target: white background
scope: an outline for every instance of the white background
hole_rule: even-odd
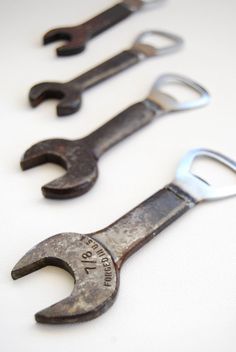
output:
[[[31,1],[0,0],[1,38],[1,99],[0,103],[1,131],[1,214],[0,278],[1,306],[0,323],[1,351],[105,351],[207,352],[236,352],[236,225],[235,214],[236,198],[199,206],[179,220],[127,261],[122,270],[120,292],[114,305],[107,313],[88,323],[63,326],[40,325],[34,322],[34,313],[66,297],[72,291],[73,281],[69,274],[60,269],[49,267],[16,281],[11,280],[10,272],[13,266],[27,250],[45,238],[64,231],[88,233],[108,225],[172,180],[179,160],[192,147],[205,147],[218,150],[232,157],[236,157],[235,133],[236,127],[235,85],[236,79],[235,0],[170,0],[155,10],[138,13],[90,42],[84,54],[66,58],[56,58],[54,49],[57,45],[41,46],[41,37],[49,28],[82,22],[117,2],[110,0],[63,0]],[[193,78],[208,88],[212,96],[212,105],[203,109],[171,116],[155,122],[108,152],[99,162],[100,176],[94,188],[81,198],[65,201],[45,200],[39,190],[42,185],[64,173],[60,167],[50,164],[23,173],[19,166],[20,157],[29,146],[43,139],[54,137],[76,138],[84,136],[130,105],[146,97],[151,86],[158,75],[167,72],[181,73]],[[50,101],[33,110],[27,102],[28,89],[35,83],[47,80],[68,80],[130,46],[136,35],[146,29],[169,30],[184,37],[186,44],[181,52],[141,64],[83,94],[83,107],[79,113],[67,118],[58,119],[55,114],[55,101]],[[198,166],[208,173],[216,174],[215,167],[205,163]]]

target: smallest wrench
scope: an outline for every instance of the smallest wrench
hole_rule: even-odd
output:
[[[151,57],[160,56],[174,52],[181,48],[183,41],[181,38],[173,34],[161,31],[147,31],[140,34],[136,39],[131,48],[120,53],[112,58],[74,79],[68,82],[63,83],[57,82],[45,82],[35,85],[30,91],[29,96],[29,100],[32,107],[35,107],[47,99],[61,99],[60,103],[57,106],[57,116],[65,116],[73,114],[80,109],[81,103],[81,96],[82,92],[94,86],[144,60]],[[164,38],[170,41],[169,45],[162,47],[155,47],[149,44],[148,45],[148,38],[155,37],[153,39]]]
[[[174,181],[169,184],[112,224],[104,229],[87,235],[83,235],[76,233],[62,233],[51,237],[38,244],[32,249],[17,263],[12,271],[12,278],[17,279],[49,265],[57,266],[69,272],[74,277],[74,287],[70,296],[59,302],[37,313],[35,317],[38,322],[50,324],[60,324],[86,321],[97,317],[106,311],[114,302],[118,292],[119,286],[120,270],[126,259],[152,239],[177,219],[201,202],[236,196],[236,186],[230,186],[218,187],[212,186],[203,179],[191,173],[192,162],[197,158],[202,157],[214,160],[236,172],[236,162],[221,154],[208,149],[197,149],[189,152],[182,160],[176,174]]]
[[[76,26],[60,28],[56,28],[46,33],[43,39],[43,44],[48,44],[54,42],[58,40],[66,40],[68,43],[58,48],[57,49],[57,56],[67,56],[71,55],[78,54],[85,50],[85,47],[88,41],[114,25],[125,19],[134,13],[141,9],[150,5],[154,5],[163,1],[161,0],[125,0],[119,3],[95,17],[80,25]]]
[[[66,174],[42,187],[42,192],[46,198],[61,199],[66,199],[79,196],[89,191],[95,183],[98,176],[98,169],[97,162],[102,155],[109,149],[138,130],[152,122],[153,120],[174,112],[189,110],[205,106],[209,103],[210,98],[208,92],[202,87],[188,78],[181,76],[172,74],[168,74],[159,77],[147,98],[143,101],[133,105],[84,138],[76,140],[54,139],[45,140],[34,145],[26,151],[21,161],[21,168],[25,170],[47,162],[57,163],[67,170]],[[163,87],[170,84],[177,84],[185,87],[197,93],[199,97],[192,101],[179,102],[173,97],[163,92]]]

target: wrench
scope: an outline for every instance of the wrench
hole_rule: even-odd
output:
[[[210,186],[207,182],[192,174],[190,170],[195,157],[205,157],[213,159],[236,171],[236,162],[220,154],[210,150],[198,149],[189,152],[183,159],[177,171],[175,180],[124,216],[108,227],[100,231],[86,235],[74,233],[64,233],[51,237],[35,246],[17,263],[12,272],[12,278],[17,279],[48,265],[53,265],[67,270],[74,278],[75,283],[73,291],[69,297],[54,305],[37,313],[35,317],[38,322],[54,324],[80,322],[92,319],[102,314],[113,304],[118,291],[121,266],[127,258],[179,217],[197,204],[203,201],[218,199],[236,195],[236,186],[218,188]]]
[[[57,199],[65,199],[79,196],[89,191],[94,184],[98,176],[97,162],[103,153],[119,142],[151,122],[151,121],[168,113],[193,109],[206,105],[209,101],[209,95],[207,91],[196,83],[186,77],[170,74],[162,76],[157,80],[148,97],[143,101],[135,104],[127,109],[87,136],[79,140],[51,139],[40,142],[34,145],[26,151],[21,161],[21,168],[25,170],[47,162],[57,163],[68,171],[65,175],[42,187],[42,191],[45,197]],[[181,103],[165,93],[161,88],[170,84],[177,84],[185,86],[199,94],[199,98],[195,100]]]
[[[60,40],[66,40],[69,42],[65,45],[57,48],[57,56],[67,56],[76,54],[80,53],[85,50],[85,47],[88,41],[114,25],[125,19],[129,16],[142,8],[147,7],[151,4],[156,4],[162,1],[160,0],[124,0],[116,5],[95,17],[80,25],[71,27],[59,28],[54,29],[46,33],[43,39],[43,43],[48,44]]]
[[[161,31],[147,31],[140,34],[136,39],[130,49],[122,52],[105,62],[74,79],[66,83],[54,82],[45,82],[35,85],[30,91],[29,96],[29,100],[32,107],[36,107],[42,102],[50,98],[62,99],[57,106],[57,112],[58,116],[64,116],[72,114],[79,110],[81,103],[81,96],[82,92],[92,87],[148,58],[168,54],[176,51],[183,45],[183,40],[179,37],[175,35]],[[163,47],[155,47],[149,44],[148,41],[151,37],[164,38],[172,42],[168,45]]]

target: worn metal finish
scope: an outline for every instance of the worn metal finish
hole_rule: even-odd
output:
[[[138,103],[126,110],[86,137],[79,140],[72,141],[63,139],[55,139],[43,141],[36,144],[26,151],[22,159],[21,164],[22,169],[25,170],[47,162],[57,163],[66,169],[67,173],[63,176],[44,186],[42,190],[45,197],[57,199],[65,199],[79,196],[89,191],[94,184],[98,176],[97,162],[101,155],[107,150],[142,127],[148,124],[157,114],[162,114],[162,110],[157,110],[157,107],[145,100],[144,102]]]
[[[99,232],[85,236],[75,233],[65,233],[54,236],[40,243],[30,251],[17,263],[12,272],[13,279],[17,279],[48,265],[57,266],[66,270],[74,277],[75,282],[73,291],[69,297],[37,313],[35,317],[38,322],[54,324],[81,322],[90,320],[102,314],[112,305],[118,293],[120,268],[125,259],[148,241],[154,237],[163,229],[194,205],[194,201],[181,193],[177,194],[166,188],[159,192],[110,226]]]
[[[123,52],[102,64],[96,67],[82,75],[68,82],[63,83],[55,82],[45,82],[37,84],[30,89],[29,96],[29,100],[32,107],[36,107],[47,99],[59,99],[60,101],[57,105],[57,115],[62,117],[70,115],[76,112],[80,109],[82,100],[81,101],[81,96],[84,91],[100,83],[122,71],[136,64],[139,60],[138,54],[131,50]]]
[[[21,164],[22,169],[25,170],[47,162],[57,163],[66,169],[67,173],[63,176],[44,186],[42,189],[44,196],[48,198],[61,199],[76,197],[86,193],[94,184],[98,176],[97,162],[104,152],[105,152],[113,146],[148,124],[153,120],[175,110],[179,104],[184,108],[182,103],[178,103],[176,99],[166,94],[160,90],[164,84],[165,76],[161,76],[158,80],[162,82],[160,89],[157,89],[157,81],[148,98],[130,107],[86,137],[73,141],[62,139],[52,139],[40,142],[36,144],[26,151],[22,159]],[[194,82],[194,86],[184,77],[174,75],[172,79],[176,78],[178,84],[184,85],[199,93],[199,97],[195,102],[197,107],[205,105],[207,101],[202,99],[202,94],[208,94],[203,88]],[[167,75],[167,83],[171,75]],[[190,108],[195,108],[192,104]]]
[[[66,40],[68,43],[58,48],[57,49],[57,56],[67,56],[71,55],[78,54],[85,50],[86,45],[88,41],[106,30],[120,22],[128,17],[133,13],[137,11],[141,8],[151,3],[158,3],[160,0],[143,1],[139,0],[126,0],[118,4],[100,14],[84,23],[77,26],[58,28],[52,30],[46,33],[43,39],[43,43],[48,44],[60,40]]]
[[[61,99],[60,103],[57,106],[57,112],[58,116],[66,116],[74,113],[79,110],[81,103],[81,96],[82,92],[131,67],[147,58],[169,54],[178,51],[183,44],[183,40],[179,37],[173,34],[160,31],[146,31],[139,35],[134,42],[133,46],[129,49],[122,52],[112,58],[74,79],[64,83],[56,82],[46,82],[40,83],[31,88],[29,95],[29,100],[32,107],[35,107],[47,99]],[[153,37],[158,40],[163,37],[170,41],[169,45],[162,47],[150,45],[147,41],[148,37]]]
[[[215,199],[220,199],[236,195],[236,188],[231,186],[218,189],[209,185],[206,181],[191,173],[188,169],[196,157],[208,157],[236,171],[236,162],[223,155],[210,150],[198,149],[189,152],[182,160],[177,170],[176,176],[174,181],[135,208],[114,223],[102,230],[88,235],[82,235],[74,233],[66,233],[54,236],[40,243],[27,253],[16,265],[12,271],[12,279],[17,279],[48,265],[53,265],[65,269],[74,277],[75,283],[72,293],[69,297],[54,305],[36,314],[36,321],[43,323],[65,323],[80,322],[92,319],[102,314],[112,305],[117,295],[119,284],[119,276],[122,265],[127,258],[183,214],[200,202]]]
[[[58,303],[36,314],[36,321],[43,323],[66,323],[89,320],[101,314],[101,312],[107,310],[112,304],[117,292],[119,285],[119,275],[115,264],[109,252],[98,242],[90,237],[74,233],[63,233],[65,234],[56,235],[41,243],[32,250],[14,267],[12,274],[13,279],[17,279],[34,271],[49,265],[53,265],[64,269],[70,273],[73,277],[75,282],[73,291],[69,297]]]
[[[155,194],[109,227],[92,235],[93,238],[103,244],[107,248],[108,248],[119,270],[126,259],[154,237],[175,220],[195,205],[195,200],[180,189],[170,184]]]

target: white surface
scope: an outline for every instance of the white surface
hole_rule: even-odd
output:
[[[0,7],[2,35],[1,40],[1,101],[0,105],[1,123],[1,235],[0,258],[1,276],[0,287],[2,304],[0,320],[1,352],[20,351],[101,351],[200,352],[236,352],[236,270],[235,199],[199,206],[170,227],[131,258],[122,269],[120,291],[115,304],[107,313],[88,323],[63,326],[36,325],[33,314],[69,295],[73,286],[73,279],[62,270],[49,267],[15,282],[10,278],[10,270],[27,250],[45,238],[64,231],[87,233],[106,226],[173,179],[177,163],[186,151],[194,147],[205,147],[218,150],[232,157],[236,156],[235,134],[236,126],[235,87],[236,76],[235,65],[236,60],[235,23],[236,4],[235,0],[170,0],[158,9],[139,13],[90,42],[83,55],[58,59],[55,55],[55,45],[41,46],[41,37],[49,28],[81,22],[115,3],[111,0],[21,1],[1,0]],[[204,109],[171,116],[153,123],[106,154],[99,162],[100,176],[94,188],[83,197],[63,202],[45,200],[40,193],[40,186],[63,173],[59,167],[49,164],[23,173],[19,167],[20,156],[32,144],[40,140],[53,137],[77,138],[85,135],[131,104],[144,98],[158,75],[166,72],[181,73],[195,79],[209,89],[213,98],[210,106]],[[83,97],[83,108],[79,113],[64,119],[55,117],[55,102],[51,101],[34,110],[29,107],[26,93],[34,83],[46,80],[67,80],[110,57],[131,44],[136,35],[145,29],[159,29],[173,31],[185,38],[186,46],[180,53],[144,63],[89,91]]]

